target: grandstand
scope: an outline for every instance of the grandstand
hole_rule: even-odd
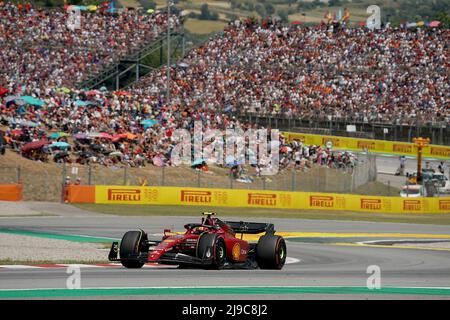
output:
[[[165,34],[167,27],[167,15],[159,12],[144,15],[134,11],[124,11],[114,16],[91,12],[83,13],[82,30],[70,31],[65,24],[67,13],[59,9],[21,8],[8,2],[0,7],[0,39],[5,45],[0,48],[0,122],[4,129],[5,142],[11,149],[32,160],[104,165],[109,167],[122,166],[141,167],[148,164],[159,166],[171,165],[170,154],[175,142],[172,138],[174,130],[182,128],[191,130],[195,120],[202,121],[205,127],[223,129],[240,126],[245,129],[258,127],[251,119],[264,118],[263,126],[280,127],[270,119],[283,119],[283,123],[306,120],[310,123],[357,123],[369,126],[377,124],[441,128],[435,136],[448,144],[450,115],[449,45],[450,31],[444,28],[409,29],[398,27],[374,31],[364,28],[341,27],[332,29],[324,23],[309,28],[283,24],[275,20],[231,22],[223,31],[170,66],[170,95],[166,96],[167,82],[167,66],[152,71],[131,86],[110,91],[106,88],[87,90],[78,88],[81,83],[100,87],[99,74],[118,65],[123,58],[141,50]],[[339,153],[322,146],[310,146],[297,142],[281,139],[283,168],[302,166],[355,167],[356,155]],[[180,16],[172,15],[170,19],[173,31],[181,24]]]

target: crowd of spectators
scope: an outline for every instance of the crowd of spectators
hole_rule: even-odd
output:
[[[105,67],[147,44],[167,30],[167,14],[162,12],[151,14],[141,14],[135,10],[126,10],[116,13],[104,13],[81,11],[80,24],[75,24],[75,19],[69,18],[69,11],[61,9],[50,9],[34,8],[30,5],[20,7],[8,2],[0,2],[0,41],[1,45],[0,66],[0,85],[26,85],[42,92],[49,87],[72,87],[100,71]],[[174,29],[180,24],[177,16],[171,15],[171,25]],[[71,21],[72,26],[67,23]]]
[[[388,27],[382,30],[371,31],[365,28],[336,28],[331,33],[327,25],[305,28],[292,26],[247,24],[240,23],[231,25],[221,34],[190,54],[186,59],[186,63],[171,69],[173,83],[171,103],[176,105],[202,107],[210,109],[220,107],[227,111],[235,113],[250,113],[268,116],[303,117],[346,119],[350,121],[383,122],[402,124],[437,122],[450,123],[450,82],[449,78],[450,50],[450,29],[414,30]],[[162,69],[139,82],[135,87],[136,91],[155,98],[165,87],[166,70]]]
[[[14,149],[29,158],[42,161],[73,162],[111,166],[122,165],[140,167],[150,164],[158,166],[171,165],[171,152],[176,142],[172,136],[176,129],[186,129],[193,133],[195,121],[201,121],[205,130],[241,127],[244,131],[257,126],[239,121],[237,114],[251,113],[297,117],[330,117],[369,121],[381,120],[402,123],[416,120],[449,122],[450,114],[449,49],[450,31],[441,29],[421,30],[386,29],[372,32],[362,28],[329,30],[326,25],[304,28],[274,24],[232,23],[223,32],[192,52],[181,62],[170,67],[171,81],[170,102],[166,98],[166,71],[164,67],[148,75],[126,91],[86,90],[75,89],[72,84],[97,62],[106,64],[129,48],[131,38],[146,41],[162,23],[153,23],[158,16],[135,17],[131,12],[116,20],[93,15],[87,28],[75,36],[61,26],[64,14],[34,10],[13,14],[14,8],[0,8],[1,18],[11,22],[0,24],[0,37],[6,38],[6,46],[0,48],[0,83],[6,83],[0,95],[0,125],[7,127],[3,139]],[[358,161],[353,154],[335,152],[323,146],[308,146],[299,141],[288,142],[280,138],[280,168],[292,167],[306,170],[314,164],[338,168],[354,167]],[[21,56],[13,50],[26,50],[25,42],[31,46],[42,46],[42,41],[56,41],[64,44],[64,49],[47,49],[52,55],[39,54],[31,50]],[[68,60],[57,53],[74,54],[71,45],[92,54],[88,61]],[[6,99],[12,95],[38,98],[42,103],[24,104],[18,99]],[[34,31],[29,31],[26,25],[43,23]],[[239,176],[239,164],[231,169]],[[75,54],[76,59],[85,59],[85,55]],[[19,29],[23,36],[13,37]],[[112,40],[116,43],[98,48]],[[262,169],[256,165],[256,175]]]

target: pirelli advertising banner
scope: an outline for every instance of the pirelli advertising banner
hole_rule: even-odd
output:
[[[108,186],[95,186],[95,203],[110,204],[138,204],[206,206],[247,207],[325,210],[336,210],[362,212],[397,213],[450,213],[450,197],[444,198],[413,198],[385,197],[354,195],[272,191],[250,190],[215,189],[171,187],[140,187]]]
[[[328,136],[309,134],[287,132],[283,132],[283,134],[289,142],[294,139],[298,139],[309,145],[315,145],[326,146],[327,144],[331,144],[333,149],[338,149],[354,151],[360,151],[367,150],[371,152],[383,153],[399,155],[417,156],[417,150],[413,143],[387,141],[385,140],[376,140],[353,138],[334,136]],[[423,148],[423,157],[442,159],[450,159],[450,146],[431,145]]]

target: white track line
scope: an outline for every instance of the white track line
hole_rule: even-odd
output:
[[[52,269],[65,268],[71,266],[77,266],[80,268],[101,268],[122,267],[121,263],[110,263],[108,264],[103,264],[99,265],[93,264],[49,264],[48,266],[44,265],[35,266],[31,265],[0,265],[0,269]],[[145,264],[142,268],[176,268],[179,266],[175,265],[151,264]],[[301,262],[301,260],[296,258],[290,257],[286,257],[286,264],[292,264]]]

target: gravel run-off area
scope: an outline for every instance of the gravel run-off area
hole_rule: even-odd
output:
[[[103,247],[103,245],[98,243],[80,243],[71,241],[51,239],[9,234],[4,234],[0,233],[0,260],[27,261],[50,261],[54,262],[75,261],[83,262],[96,261],[106,261],[109,249]]]

